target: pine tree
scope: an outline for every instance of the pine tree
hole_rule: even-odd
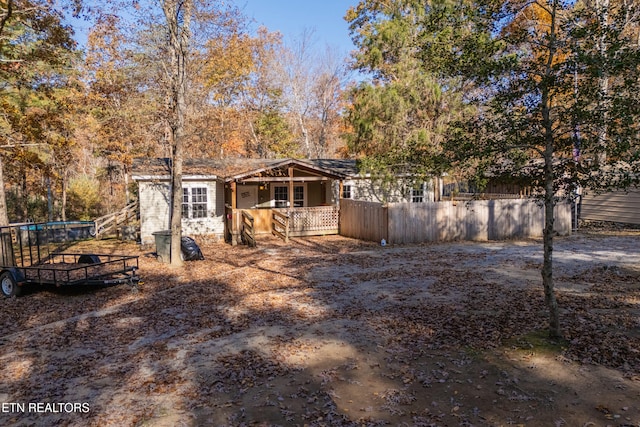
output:
[[[639,84],[640,54],[637,41],[638,13],[636,4],[578,3],[555,0],[528,2],[465,1],[453,3],[446,0],[431,2],[416,0],[393,2],[396,8],[389,12],[387,2],[361,1],[351,12],[352,28],[360,28],[355,38],[360,47],[357,62],[381,79],[386,92],[396,83],[388,78],[396,57],[407,65],[418,59],[423,68],[432,72],[447,91],[459,90],[466,109],[455,121],[448,121],[442,150],[450,165],[457,165],[478,181],[486,181],[488,174],[508,176],[526,183],[536,191],[544,205],[545,216],[542,282],[549,311],[549,332],[552,337],[561,337],[559,311],[554,289],[553,272],[554,208],[561,198],[570,198],[579,186],[602,189],[626,187],[638,182],[640,149],[637,137],[640,114]],[[394,125],[387,114],[379,125],[371,114],[359,127],[373,129]],[[393,55],[406,39],[401,34],[412,34],[415,41],[407,56]],[[369,148],[375,140],[372,133],[362,141]],[[377,153],[376,158],[389,160]]]

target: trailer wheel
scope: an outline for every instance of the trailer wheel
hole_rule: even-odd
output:
[[[10,272],[4,271],[0,276],[0,287],[4,296],[7,297],[19,296],[21,292],[22,288],[18,286]]]
[[[100,259],[99,256],[91,254],[83,254],[78,258],[77,263],[82,264],[96,264],[100,263]]]

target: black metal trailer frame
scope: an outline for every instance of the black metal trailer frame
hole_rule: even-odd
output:
[[[127,283],[136,288],[140,279],[138,275],[138,256],[106,254],[68,253],[64,251],[85,234],[64,223],[26,223],[0,227],[0,290],[5,297],[19,296],[24,284],[44,284],[57,286],[82,285],[111,285]]]

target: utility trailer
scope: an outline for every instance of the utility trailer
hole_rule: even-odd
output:
[[[0,227],[0,288],[5,298],[19,295],[24,284],[44,284],[57,286],[84,285],[111,285],[127,283],[136,288],[139,281],[138,270],[138,256],[85,253],[72,253],[66,252],[79,237],[84,237],[84,232],[77,223],[39,223],[15,224]]]

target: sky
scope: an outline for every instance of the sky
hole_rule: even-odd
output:
[[[347,21],[343,19],[348,8],[357,4],[359,0],[235,0],[236,4],[244,13],[248,17],[256,20],[256,26],[263,25],[273,32],[278,31],[282,33],[284,41],[288,42],[300,37],[304,30],[313,30],[313,40],[316,48],[322,50],[327,46],[338,49],[339,53],[348,54],[354,47],[349,36]]]
[[[312,40],[316,49],[323,50],[327,46],[338,49],[341,54],[347,55],[355,48],[349,36],[347,21],[343,19],[349,7],[357,5],[360,0],[232,0],[234,4],[240,9],[247,18],[254,20],[256,29],[262,24],[272,32],[279,31],[283,36],[283,41],[288,43],[301,36],[304,30],[313,31]],[[68,19],[76,31],[76,39],[83,44],[86,40],[86,35],[90,28],[90,23],[80,20]]]

